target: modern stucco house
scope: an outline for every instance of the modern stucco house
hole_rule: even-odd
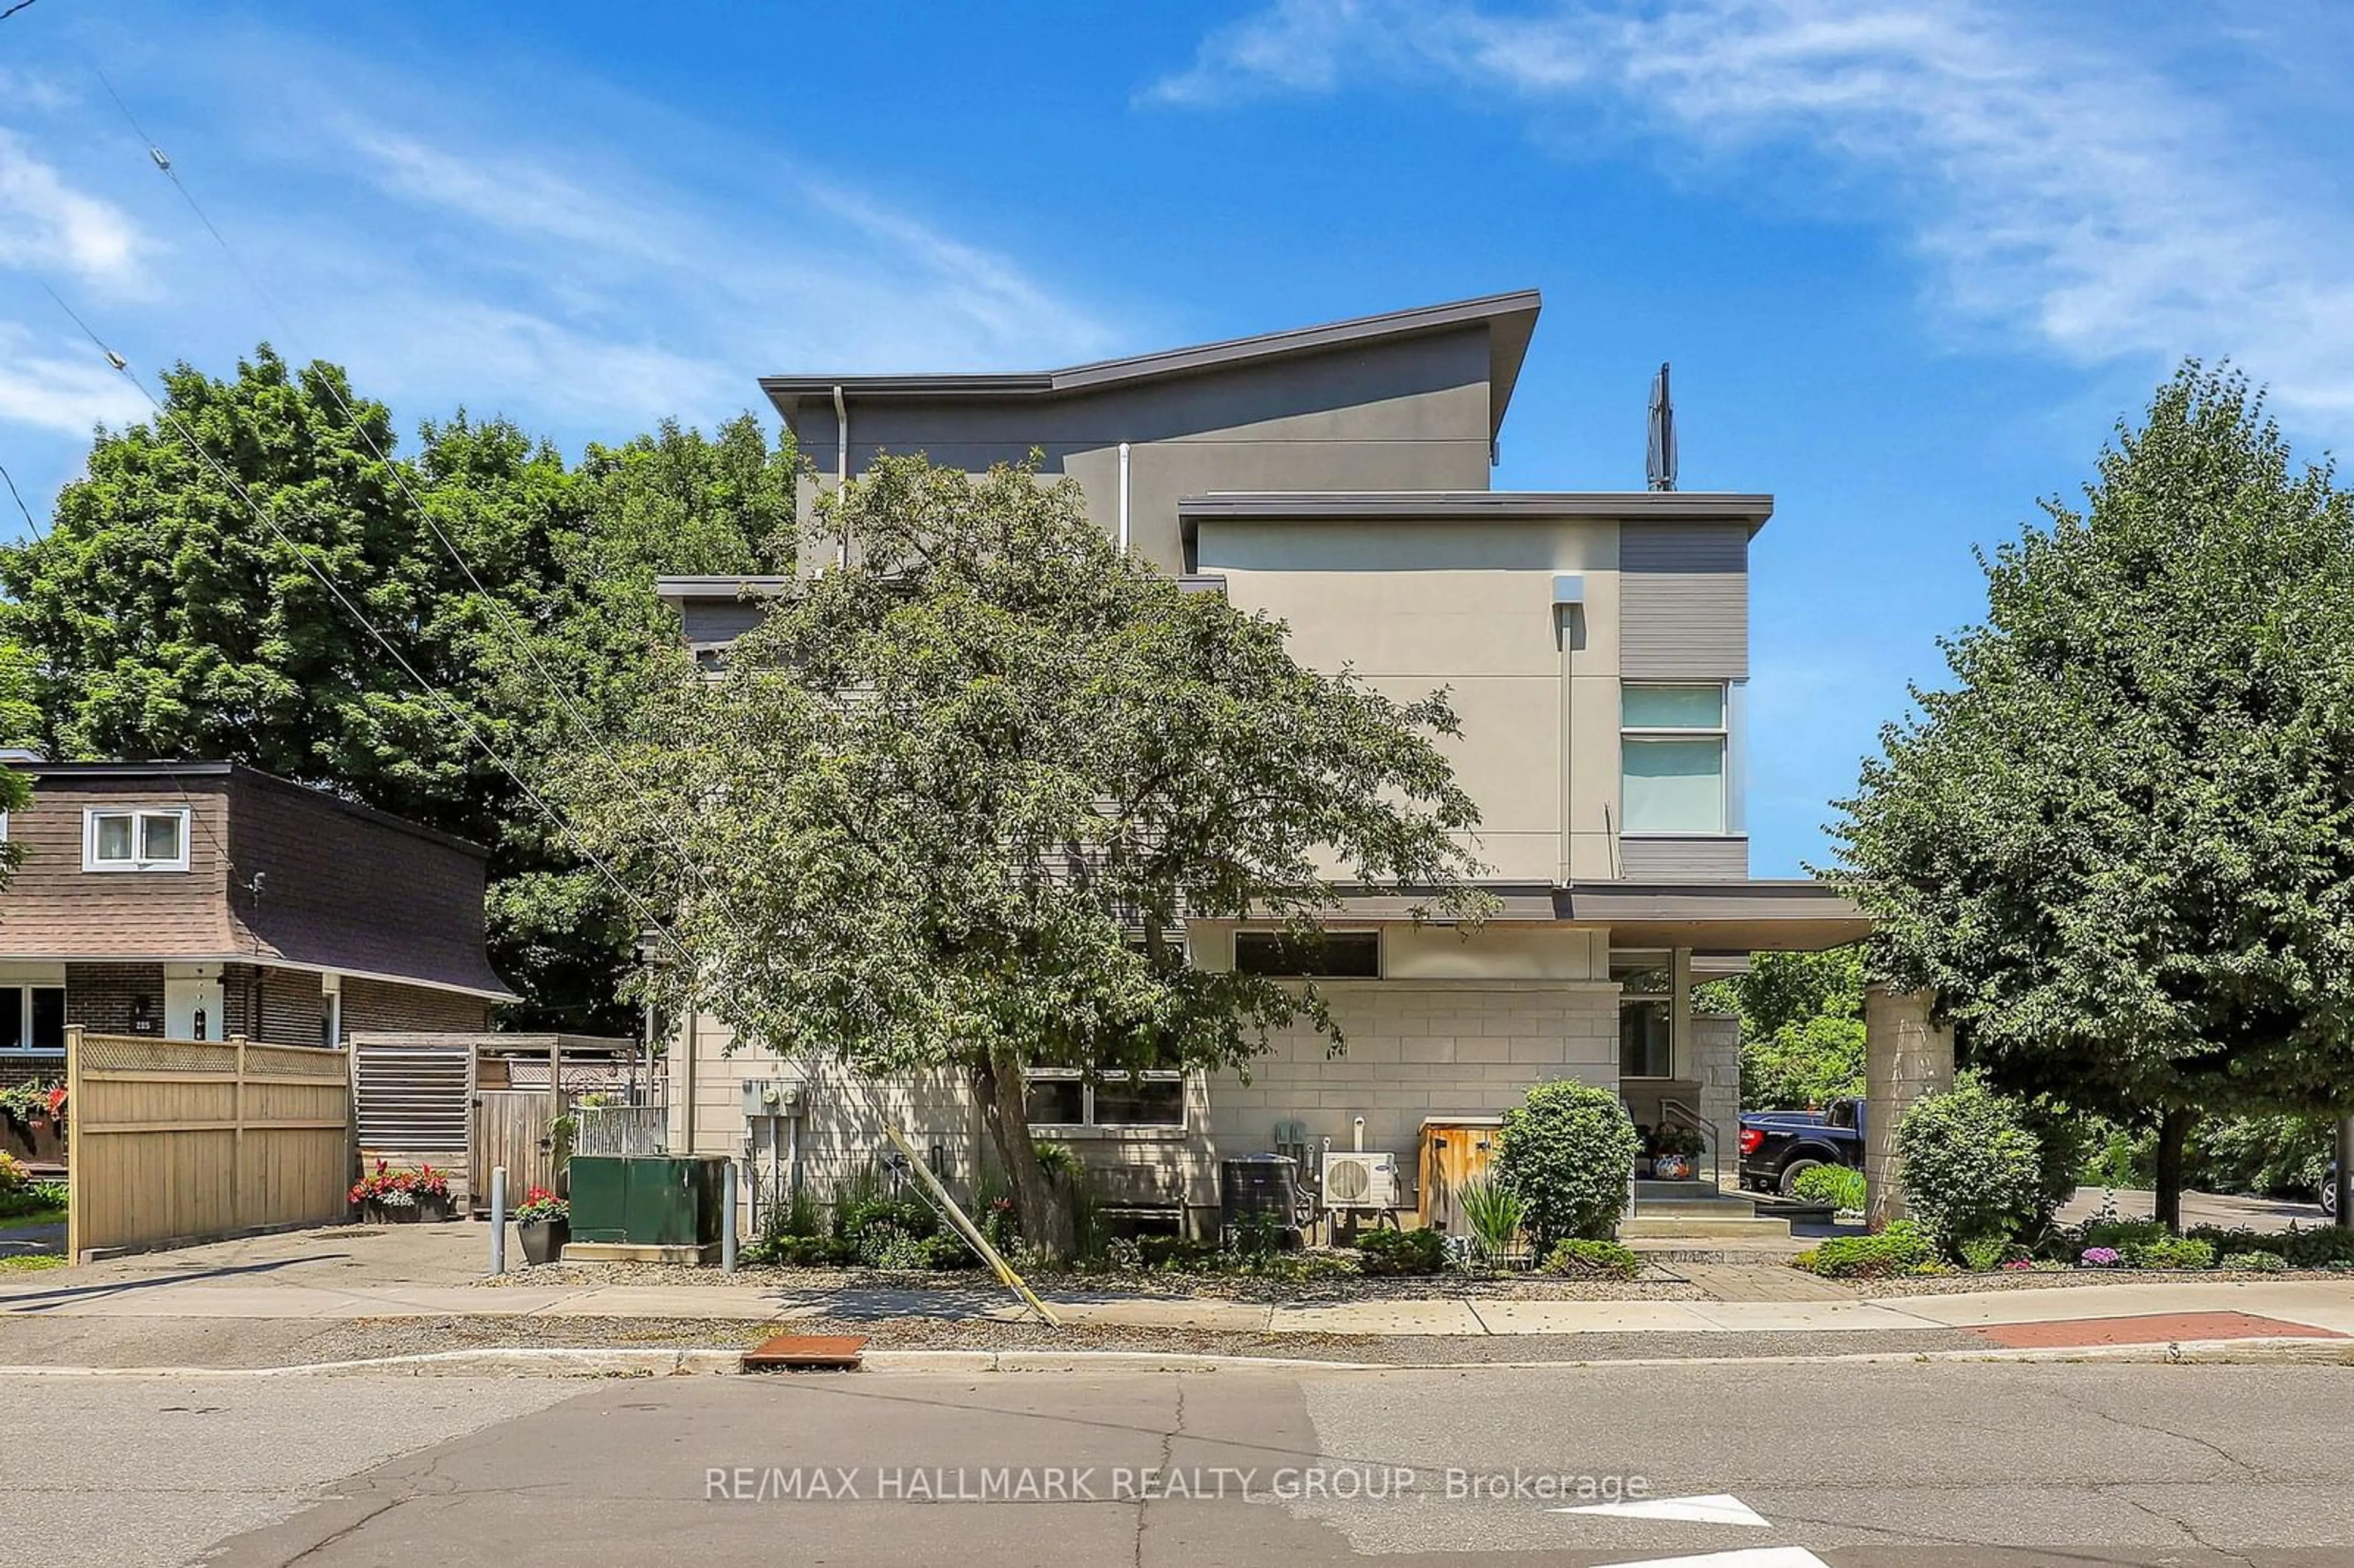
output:
[[[1479,840],[1503,913],[1474,934],[1414,925],[1401,900],[1359,899],[1339,913],[1322,967],[1349,1047],[1338,1059],[1310,1032],[1280,1039],[1250,1076],[1131,1083],[1041,1082],[1031,1110],[1125,1192],[1212,1206],[1219,1156],[1324,1142],[1394,1152],[1410,1184],[1426,1125],[1496,1116],[1535,1082],[1568,1075],[1619,1090],[1638,1123],[1704,1122],[1730,1162],[1739,1085],[1734,1021],[1693,1014],[1691,983],[1757,949],[1815,949],[1856,939],[1866,928],[1856,909],[1819,884],[1750,877],[1743,760],[1749,743],[1748,553],[1774,507],[1765,493],[1490,491],[1489,473],[1541,302],[1522,292],[1034,375],[768,377],[761,385],[822,472],[804,482],[804,507],[888,450],[976,471],[1041,450],[1047,471],[1076,479],[1104,528],[1165,570],[1288,621],[1298,656],[1405,696],[1449,686],[1464,729],[1452,760],[1484,813]],[[839,1067],[780,1061],[703,1016],[686,1021],[671,1051],[673,1147],[769,1157],[773,1136],[820,1181],[875,1150],[883,1116],[896,1118],[956,1177],[969,1174],[978,1144],[970,1108],[953,1083],[857,1084]],[[781,580],[664,579],[691,644],[714,651],[751,622]],[[1196,922],[1186,935],[1197,962],[1280,963],[1279,950],[1247,927]],[[746,1119],[745,1079],[798,1081],[776,1104],[802,1107],[790,1124]]]
[[[8,762],[34,781],[33,806],[5,818],[5,832],[25,856],[0,898],[0,1083],[60,1074],[66,1026],[204,1040],[244,1034],[266,1044],[320,1045],[368,1031],[483,1031],[491,1006],[514,998],[489,964],[484,947],[485,852],[479,846],[243,766],[222,762]]]

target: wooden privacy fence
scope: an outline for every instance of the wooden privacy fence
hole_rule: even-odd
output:
[[[345,1217],[354,1165],[348,1061],[344,1051],[257,1044],[240,1039],[201,1042],[89,1033],[78,1027],[68,1029],[69,1257],[95,1249],[182,1244],[259,1231],[331,1223]]]

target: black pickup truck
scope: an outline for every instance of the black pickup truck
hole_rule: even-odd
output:
[[[1843,1165],[1861,1170],[1864,1161],[1864,1107],[1859,1099],[1835,1099],[1822,1111],[1776,1110],[1744,1114],[1739,1124],[1740,1175],[1744,1187],[1759,1192],[1790,1193],[1800,1173],[1818,1165]]]

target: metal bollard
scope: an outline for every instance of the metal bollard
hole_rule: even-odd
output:
[[[505,1267],[505,1238],[507,1206],[507,1173],[504,1166],[493,1168],[491,1179],[490,1240],[489,1273],[493,1276],[503,1275]]]
[[[737,1268],[738,1234],[737,1208],[738,1202],[737,1161],[730,1158],[725,1164],[722,1208],[721,1266],[724,1273],[733,1274]]]

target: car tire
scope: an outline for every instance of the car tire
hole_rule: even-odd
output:
[[[1784,1196],[1794,1196],[1797,1181],[1805,1171],[1825,1165],[1825,1161],[1811,1157],[1802,1156],[1794,1159],[1781,1168],[1778,1178],[1778,1191]]]

